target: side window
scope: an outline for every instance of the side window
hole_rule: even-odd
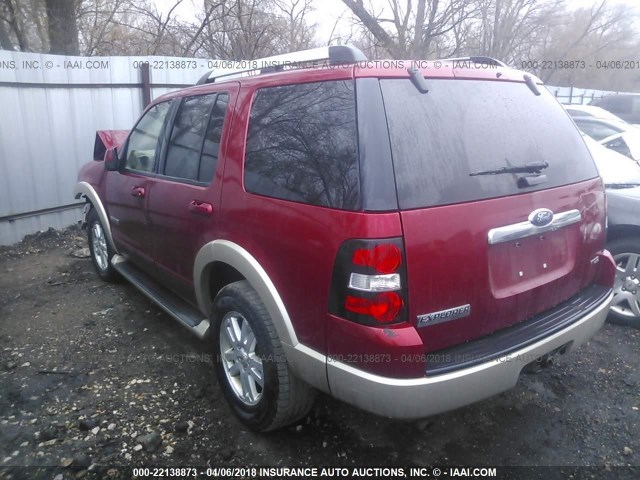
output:
[[[571,109],[567,108],[567,112],[573,117],[591,117],[594,116],[587,112],[580,110]]]
[[[244,184],[247,191],[262,195],[315,205],[352,210],[358,209],[360,205],[357,138],[354,87],[353,81],[330,81],[314,83],[265,88],[258,90],[252,104],[245,155]]]
[[[579,119],[574,119],[580,130],[581,130],[588,135],[594,139],[598,141],[602,140],[617,133],[620,133],[620,130],[615,129],[611,127],[598,122],[587,121],[583,121]]]
[[[227,93],[222,93],[217,96],[215,104],[212,110],[204,141],[203,149],[199,167],[198,181],[207,183],[211,182],[216,168],[225,118],[228,105],[229,97]]]
[[[166,116],[169,110],[170,102],[163,102],[152,107],[140,120],[134,128],[129,138],[127,148],[125,164],[125,168],[136,171],[145,172],[154,172],[156,161],[156,149]]]
[[[164,174],[171,177],[192,180],[197,180],[202,149],[210,113],[216,98],[215,94],[190,97],[185,99],[180,106],[173,125],[167,148],[165,169]]]

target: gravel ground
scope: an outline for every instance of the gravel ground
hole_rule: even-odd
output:
[[[0,477],[54,478],[33,466],[57,466],[55,479],[119,476],[112,466],[217,465],[336,466],[381,465],[427,466],[434,465],[510,465],[605,466],[618,479],[639,472],[617,467],[640,465],[640,374],[639,370],[640,330],[606,325],[591,342],[537,375],[524,375],[517,387],[496,397],[456,411],[418,421],[407,422],[378,418],[320,394],[310,416],[298,424],[266,436],[247,431],[230,415],[214,376],[208,344],[196,340],[129,284],[105,285],[94,272],[83,233],[71,228],[63,232],[50,231],[30,237],[15,247],[0,249],[0,467]]]

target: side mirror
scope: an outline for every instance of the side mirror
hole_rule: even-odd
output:
[[[118,171],[118,153],[116,147],[112,147],[107,149],[104,156],[104,166],[107,171]]]

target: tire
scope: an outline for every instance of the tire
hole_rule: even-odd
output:
[[[115,253],[107,240],[104,228],[95,209],[92,208],[87,217],[87,231],[89,247],[92,261],[98,275],[105,281],[113,283],[118,281],[119,277],[117,272],[111,264],[111,259]]]
[[[616,278],[614,288],[614,297],[608,317],[610,323],[640,328],[640,237],[625,237],[611,241],[607,246],[616,261],[617,267]]]
[[[247,281],[239,281],[222,288],[215,299],[212,314],[212,337],[217,378],[227,402],[240,421],[251,430],[264,432],[277,429],[293,423],[307,415],[314,402],[316,391],[293,375],[290,370],[274,325],[264,305],[256,292]]]

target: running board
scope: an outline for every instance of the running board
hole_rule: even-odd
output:
[[[179,297],[167,289],[160,285],[148,275],[129,262],[121,255],[117,254],[112,257],[111,263],[118,272],[120,274],[182,325],[187,328],[199,338],[202,339],[208,334],[210,323],[208,319],[204,318],[201,312]]]

